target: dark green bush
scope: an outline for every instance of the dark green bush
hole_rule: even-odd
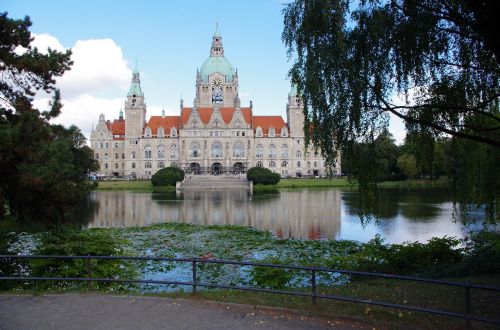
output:
[[[280,180],[280,175],[276,173],[271,172],[269,169],[258,167],[253,167],[248,170],[247,174],[247,178],[249,181],[253,181],[254,184],[271,185],[277,184]]]
[[[175,186],[177,182],[183,180],[185,174],[183,170],[177,167],[169,167],[162,169],[155,173],[152,177],[151,181],[154,186]]]
[[[41,247],[36,254],[45,255],[60,255],[83,256],[87,255],[98,256],[124,255],[125,254],[121,246],[124,242],[114,238],[105,230],[96,229],[88,230],[81,230],[77,228],[66,227],[62,227],[50,232],[44,233],[41,238]],[[66,260],[56,259],[36,259],[31,262],[31,271],[33,276],[48,277],[89,277],[87,260],[81,259],[70,259]],[[134,267],[122,260],[114,260],[96,259],[91,261],[91,267],[92,277],[99,278],[134,278],[135,274]],[[49,287],[53,286],[60,287],[85,287],[88,283],[80,282],[42,282],[38,287]],[[123,289],[121,284],[101,282],[103,283],[95,283],[93,287],[112,287],[116,289]]]

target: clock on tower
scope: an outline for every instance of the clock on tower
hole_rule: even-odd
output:
[[[223,102],[223,98],[222,81],[220,78],[216,78],[212,80],[212,103],[217,104],[219,104]]]

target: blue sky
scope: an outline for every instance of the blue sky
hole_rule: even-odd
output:
[[[49,1],[3,0],[3,9],[13,18],[19,18],[29,15],[33,23],[31,30],[35,35],[38,47],[42,48],[47,46],[73,48],[75,56],[75,66],[71,78],[63,79],[59,82],[66,103],[60,121],[65,124],[77,124],[87,136],[92,122],[96,122],[101,111],[110,119],[116,117],[127,90],[130,73],[136,57],[141,75],[141,82],[148,106],[148,115],[158,115],[164,105],[169,114],[178,114],[181,93],[187,107],[193,104],[196,71],[208,56],[215,25],[219,21],[226,57],[238,71],[242,104],[247,106],[252,99],[255,114],[284,115],[290,84],[287,73],[291,65],[281,38],[283,27],[282,9],[284,1],[275,0],[229,1],[225,0],[213,1],[119,1],[103,0],[71,1],[53,0]],[[40,107],[48,101],[41,96],[39,101]]]

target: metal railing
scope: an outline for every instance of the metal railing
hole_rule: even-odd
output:
[[[198,287],[229,289],[307,297],[311,297],[314,306],[318,298],[365,304],[447,316],[455,318],[463,318],[468,327],[471,321],[477,321],[500,325],[500,319],[487,318],[472,314],[471,289],[491,290],[497,293],[500,292],[500,287],[473,284],[469,281],[465,282],[457,282],[386,274],[325,268],[261,263],[215,259],[187,258],[144,257],[122,256],[66,256],[44,255],[0,255],[0,262],[4,259],[62,259],[69,260],[80,259],[85,261],[87,277],[47,277],[25,276],[0,276],[0,281],[14,280],[15,281],[87,281],[89,290],[93,288],[93,282],[139,283],[146,284],[156,284],[190,286],[195,294]],[[465,309],[463,313],[386,302],[327,294],[319,294],[317,290],[317,272],[334,273],[409,281],[447,286],[462,287],[464,291],[464,303]],[[203,263],[208,264],[239,265],[243,266],[276,268],[306,271],[310,272],[310,280],[311,288],[310,292],[291,291],[233,285],[206,283],[198,281],[197,271],[198,265]],[[192,281],[149,280],[105,278],[99,278],[93,277],[91,260],[110,260],[162,261],[192,263]]]

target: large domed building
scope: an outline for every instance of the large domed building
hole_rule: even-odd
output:
[[[288,96],[287,113],[287,122],[280,116],[254,116],[252,103],[248,106],[241,106],[238,94],[238,74],[224,54],[221,34],[216,30],[212,39],[210,55],[197,72],[195,85],[196,95],[192,107],[185,107],[181,99],[179,116],[152,115],[147,121],[145,98],[140,83],[140,75],[137,68],[133,71],[131,84],[125,103],[124,112],[120,111],[119,118],[112,121],[108,120],[101,114],[96,128],[92,131],[90,139],[95,158],[99,161],[102,175],[109,176],[135,176],[139,178],[147,178],[163,167],[179,166],[189,173],[204,174],[242,173],[251,167],[265,167],[285,177],[310,176],[321,176],[325,174],[324,160],[311,149],[305,151],[303,126],[304,120],[301,101],[293,87]],[[340,173],[340,166],[333,172]]]

